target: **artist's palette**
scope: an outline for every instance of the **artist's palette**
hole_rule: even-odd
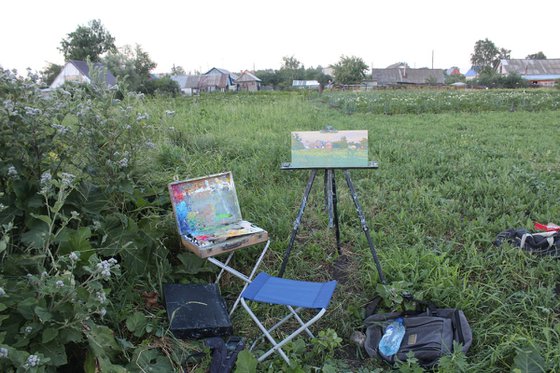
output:
[[[168,187],[178,228],[182,241],[188,246],[194,246],[198,250],[205,249],[209,250],[217,245],[224,247],[231,247],[236,241],[244,246],[245,241],[251,241],[254,237],[238,240],[236,238],[257,234],[263,234],[267,237],[266,231],[242,219],[234,183],[231,171],[220,174],[213,175],[171,183]],[[200,256],[209,256],[209,252],[207,252]]]

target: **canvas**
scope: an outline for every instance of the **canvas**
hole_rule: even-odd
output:
[[[368,167],[368,130],[351,130],[335,131],[297,131],[291,133],[291,166],[297,168],[335,168]]]
[[[229,248],[233,248],[233,239],[259,233],[258,242],[268,239],[265,231],[242,218],[231,171],[221,174],[213,175],[172,183],[168,186],[178,228],[182,241],[188,248],[205,249],[210,249],[221,243],[227,243]],[[194,251],[202,257],[210,255],[210,250],[204,254]],[[248,240],[234,241],[247,244]]]

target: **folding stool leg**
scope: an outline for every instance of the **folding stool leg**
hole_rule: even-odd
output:
[[[236,277],[244,281],[245,283],[243,288],[236,300],[230,312],[230,317],[237,307],[242,294],[245,289],[254,277],[268,249],[270,244],[270,240],[268,240],[265,246],[255,264],[249,276],[246,275],[240,272],[228,265],[233,256],[234,252],[231,252],[225,262],[222,262],[213,257],[208,257],[207,260],[222,269],[217,277],[216,283],[218,283],[224,271],[226,271],[232,274]]]
[[[292,310],[294,309],[292,307],[288,305],[287,307],[293,315],[296,320],[303,326],[305,325],[304,321],[301,319],[297,313],[297,311],[302,308],[298,308],[298,310]],[[312,338],[314,338],[314,336],[310,330],[306,327],[305,330],[308,335]]]
[[[269,341],[274,347],[257,359],[259,362],[263,361],[268,356],[275,351],[275,347],[277,347],[276,351],[278,352],[288,365],[290,365],[290,361],[285,352],[281,349],[279,345],[272,336],[252,311],[243,298],[240,299],[242,305],[253,320],[257,325],[263,334]]]
[[[308,328],[310,326],[322,317],[326,310],[325,308],[321,309],[313,318],[306,322],[303,322],[297,313],[300,308],[295,310],[289,306],[290,313],[279,322],[269,329],[264,326],[252,311],[243,298],[241,298],[242,305],[259,328],[263,334],[273,346],[273,347],[266,352],[257,359],[260,362],[264,360],[269,356],[276,351],[280,354],[285,361],[290,365],[289,359],[281,348],[283,346],[288,343],[302,332],[305,330],[307,333],[313,337],[313,335]],[[291,318],[293,315],[301,325],[299,328],[281,341],[277,343],[270,333]],[[260,337],[250,348],[254,348],[257,341],[263,337]]]
[[[266,332],[270,333],[279,327],[293,317],[293,316],[294,311],[296,313],[302,309],[304,309],[302,307],[298,307],[297,309],[292,312],[288,314],[282,319],[270,328],[266,330],[268,331]],[[263,334],[253,342],[250,349],[253,349],[264,337],[265,339],[265,335]],[[300,324],[303,325],[303,322],[300,321]]]
[[[269,247],[270,241],[271,240],[268,240],[262,252],[253,268],[253,269],[248,278],[248,280],[245,280],[245,283],[239,295],[234,303],[230,312],[230,316],[231,316],[237,307],[240,301],[242,293],[253,279],[259,266],[263,259]]]
[[[272,354],[275,351],[282,351],[281,347],[288,343],[311,325],[322,317],[322,316],[327,310],[323,308],[318,314],[291,334],[278,343],[274,345],[274,347],[265,353],[260,357],[258,359],[259,362],[262,361]],[[290,364],[288,360],[288,364]]]
[[[220,262],[217,259],[211,258],[215,260],[208,260],[217,265],[215,262],[218,262],[223,264],[223,267],[220,267],[221,269],[215,281],[216,284],[218,284],[224,271],[227,269],[225,268],[232,268],[230,267],[229,267],[229,263],[232,258],[234,254],[234,252],[231,252],[224,263]]]

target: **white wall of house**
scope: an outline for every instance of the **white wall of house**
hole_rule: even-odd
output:
[[[52,89],[62,86],[66,82],[72,81],[77,82],[83,83],[82,82],[90,83],[90,79],[85,76],[71,63],[67,63],[53,82],[50,87]]]

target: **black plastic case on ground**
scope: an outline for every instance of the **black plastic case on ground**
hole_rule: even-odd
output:
[[[163,289],[166,305],[166,309],[170,324],[170,329],[175,337],[181,339],[197,339],[218,336],[232,335],[232,326],[225,302],[221,296],[217,284],[205,284],[201,285],[189,284],[165,284]]]

